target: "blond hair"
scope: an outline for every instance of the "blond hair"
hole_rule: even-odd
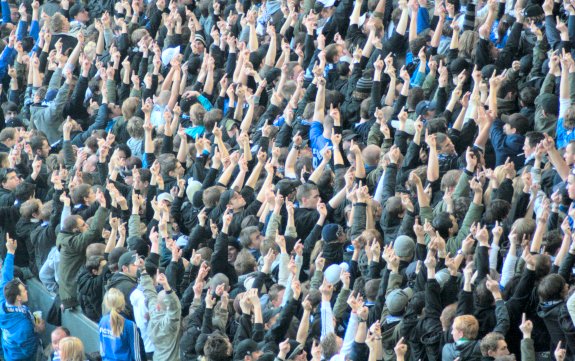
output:
[[[453,324],[453,328],[458,331],[462,332],[464,338],[471,340],[473,340],[477,337],[479,329],[479,324],[477,320],[474,316],[470,315],[463,315],[455,318]]]
[[[124,296],[118,289],[114,288],[110,288],[104,297],[104,305],[106,309],[110,311],[110,323],[112,330],[113,336],[119,337],[123,331],[125,321],[123,316],[119,315],[125,308],[125,300]]]
[[[62,339],[59,343],[60,357],[62,361],[84,361],[84,347],[82,342],[79,338],[70,336]]]

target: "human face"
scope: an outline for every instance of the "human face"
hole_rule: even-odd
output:
[[[21,180],[18,175],[14,172],[11,172],[7,174],[6,179],[2,184],[3,188],[12,191],[20,184]]]
[[[89,13],[85,10],[81,12],[77,14],[78,15],[74,18],[79,22],[84,23],[87,23],[90,19]]]
[[[230,199],[230,203],[233,210],[238,210],[245,206],[247,204],[246,203],[242,195],[236,192],[232,198]]]
[[[67,336],[64,331],[63,331],[60,329],[55,329],[51,334],[51,343],[54,350],[55,351],[59,351],[59,346],[60,340],[61,340]]]
[[[262,241],[264,237],[263,237],[259,231],[257,232],[255,232],[250,235],[251,247],[251,248],[255,249],[259,249]]]
[[[452,155],[455,154],[455,148],[450,138],[447,138],[441,146],[441,153],[446,154]]]
[[[503,127],[503,130],[506,135],[516,134],[515,133],[515,129],[512,128],[509,124],[505,123]]]
[[[21,304],[27,303],[28,301],[28,294],[26,286],[24,284],[20,284],[19,286],[20,294],[20,300]]]
[[[83,232],[82,233],[88,230],[89,228],[88,224],[82,219],[81,218],[78,222],[77,227],[79,232]]]
[[[568,182],[567,187],[568,195],[571,200],[575,200],[575,175],[571,175],[571,173],[568,178]]]
[[[131,264],[126,267],[127,266],[123,266],[123,273],[124,273],[133,277],[135,277],[137,276],[138,266],[134,264]]]
[[[88,196],[84,198],[86,204],[91,205],[95,201],[96,197],[94,192],[91,188],[88,195]]]
[[[37,149],[37,153],[40,158],[44,158],[48,157],[49,154],[51,149],[49,144],[47,140],[44,140],[44,141],[41,148],[38,151]]]
[[[564,159],[568,165],[571,165],[575,163],[575,144],[569,144],[568,146],[567,144],[566,150],[563,156],[565,158]]]
[[[497,345],[497,349],[493,351],[489,351],[489,356],[496,358],[496,357],[509,355],[509,351],[505,340],[499,340]]]
[[[311,208],[315,209],[320,201],[319,190],[315,189],[310,192],[309,198],[303,197],[302,199],[305,208]]]
[[[524,154],[526,159],[527,158],[531,156],[535,150],[535,148],[530,146],[529,143],[529,138],[525,138],[523,148]]]
[[[452,334],[454,341],[457,341],[463,337],[463,333],[455,328],[452,328],[451,334]]]
[[[230,263],[234,263],[236,259],[238,252],[236,248],[232,246],[228,246],[228,262]]]
[[[18,116],[18,112],[14,111],[7,111],[6,114],[6,119],[7,121],[17,117]]]

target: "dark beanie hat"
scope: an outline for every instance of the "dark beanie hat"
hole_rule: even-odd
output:
[[[372,85],[372,79],[364,77],[363,77],[358,80],[358,81],[356,85],[355,91],[359,93],[368,93],[368,95],[371,91]]]

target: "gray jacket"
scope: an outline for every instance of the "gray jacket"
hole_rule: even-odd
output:
[[[48,106],[31,105],[31,126],[43,132],[47,137],[50,144],[53,144],[61,138],[62,133],[59,129],[60,125],[64,122],[63,110],[70,91],[70,85],[65,82],[63,85],[61,85],[55,98]],[[61,69],[59,67],[57,71],[61,73]],[[54,73],[53,77],[57,75]]]

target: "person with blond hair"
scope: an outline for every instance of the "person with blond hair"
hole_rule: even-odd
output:
[[[82,342],[79,338],[70,336],[62,339],[59,344],[60,356],[60,361],[84,361],[84,347]]]
[[[100,352],[103,361],[136,361],[145,360],[142,356],[140,348],[139,339],[140,338],[136,324],[122,315],[125,309],[126,302],[123,293],[114,288],[110,288],[104,297],[104,306],[109,312],[100,319],[99,328]]]

